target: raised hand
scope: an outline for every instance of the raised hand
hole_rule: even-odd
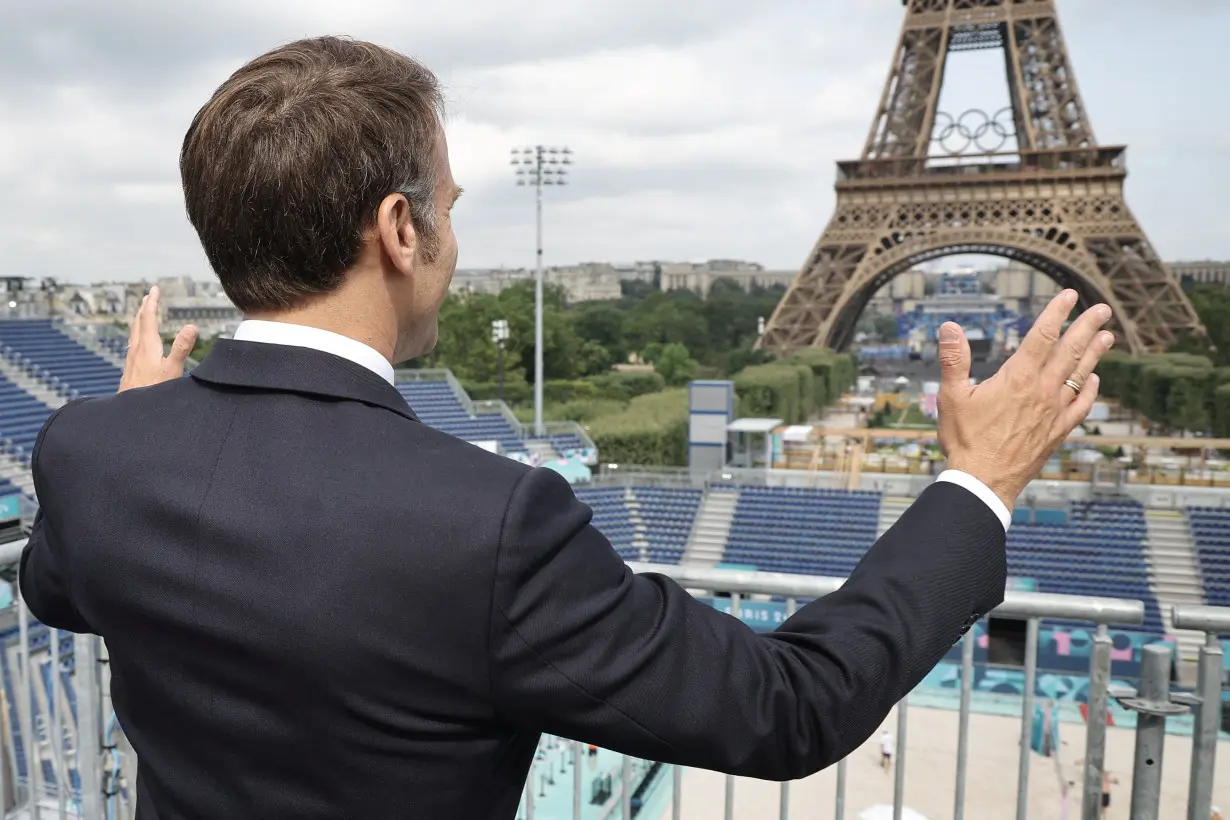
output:
[[[1113,333],[1100,330],[1111,317],[1111,308],[1101,303],[1084,312],[1061,337],[1062,326],[1079,298],[1074,290],[1064,290],[1042,311],[1017,351],[993,377],[974,387],[969,384],[971,355],[969,343],[959,325],[949,322],[940,327],[939,361],[943,372],[938,401],[938,435],[950,468],[967,472],[989,487],[1011,510],[1014,500],[1076,426],[1085,419],[1097,397],[1099,380],[1093,368],[1114,343]]]
[[[163,357],[163,342],[158,330],[157,312],[159,289],[155,285],[144,298],[138,311],[131,324],[126,361],[118,392],[134,388],[146,387],[183,376],[185,360],[195,346],[198,333],[194,325],[187,325],[179,331],[172,345],[169,355]]]

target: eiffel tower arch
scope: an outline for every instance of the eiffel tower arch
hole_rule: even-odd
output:
[[[1080,294],[1082,307],[1105,301],[1114,309],[1117,343],[1132,353],[1163,351],[1181,331],[1205,332],[1182,288],[1160,260],[1124,199],[1125,147],[1098,145],[1086,114],[1059,25],[1054,0],[903,0],[906,14],[890,72],[860,160],[838,162],[836,207],[829,223],[767,325],[757,345],[782,354],[808,345],[844,349],[851,341],[857,319],[874,293],[896,275],[925,260],[960,253],[991,254],[1021,260]],[[977,49],[998,49],[1004,54],[1010,105],[995,114],[974,110],[955,115],[937,108],[948,54]]]

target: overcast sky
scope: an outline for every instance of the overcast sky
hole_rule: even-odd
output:
[[[877,103],[903,12],[898,0],[707,0],[687,3],[656,0],[309,0],[0,0],[0,256],[4,275],[53,276],[74,282],[211,274],[183,212],[176,162],[184,129],[215,87],[246,60],[289,39],[327,33],[368,38],[425,60],[445,81],[450,98],[449,136],[455,177],[468,190],[455,216],[463,267],[527,266],[533,262],[533,192],[514,186],[508,149],[535,142],[569,145],[577,155],[572,187],[548,191],[545,262],[739,258],[786,270],[800,264],[833,210],[834,161],[858,156]],[[1129,145],[1129,201],[1164,259],[1230,258],[1230,122],[1220,50],[1230,25],[1230,3],[1213,0],[1062,0],[1061,17],[1075,70],[1100,143]],[[986,52],[953,57],[944,108],[996,110],[1007,102],[1000,61]]]

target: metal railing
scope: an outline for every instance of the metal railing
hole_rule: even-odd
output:
[[[1022,699],[1015,818],[1023,820],[1029,816],[1030,729],[1034,710],[1040,627],[1043,618],[1096,624],[1090,660],[1085,762],[1081,786],[1080,820],[1100,820],[1109,707],[1112,698],[1140,714],[1137,726],[1137,759],[1132,786],[1132,819],[1145,820],[1159,818],[1161,762],[1165,715],[1181,713],[1187,703],[1197,708],[1187,820],[1208,820],[1211,812],[1213,775],[1221,710],[1220,690],[1221,652],[1216,633],[1230,631],[1230,609],[1206,607],[1175,607],[1175,627],[1205,630],[1209,635],[1200,660],[1200,684],[1195,694],[1170,696],[1168,690],[1170,650],[1163,646],[1145,646],[1140,692],[1111,687],[1112,645],[1108,626],[1136,626],[1144,621],[1143,601],[1009,591],[992,616],[1026,621],[1025,684]],[[719,591],[730,595],[732,615],[738,616],[742,599],[748,595],[772,595],[786,598],[786,614],[793,614],[800,602],[819,598],[841,587],[843,579],[696,567],[630,563],[633,571],[666,574],[699,596]],[[976,637],[971,630],[962,640],[961,680],[956,771],[953,793],[954,819],[965,820]],[[903,817],[909,696],[898,704],[892,817]],[[836,764],[836,794],[832,817],[846,820],[847,760]],[[684,817],[681,767],[674,767],[670,818],[680,820]],[[737,777],[725,777],[724,819],[734,820]],[[574,820],[582,818],[579,800],[581,744],[574,742]],[[783,820],[790,820],[790,783],[781,783],[778,815]],[[532,785],[521,818],[534,820]],[[624,804],[618,817],[630,818],[629,806]]]
[[[1168,690],[1170,649],[1159,645],[1145,646],[1139,692],[1111,686],[1111,625],[1135,626],[1144,621],[1144,603],[1136,600],[1009,591],[992,616],[1025,621],[1025,684],[1022,697],[1015,818],[1029,817],[1029,768],[1041,621],[1047,618],[1096,624],[1090,656],[1086,749],[1081,787],[1081,820],[1100,819],[1108,709],[1112,699],[1138,713],[1131,816],[1136,820],[1158,818],[1166,717],[1195,707],[1187,820],[1209,819],[1221,712],[1222,651],[1217,636],[1230,630],[1230,608],[1174,606],[1173,626],[1206,632],[1195,692],[1171,695]],[[91,820],[127,815],[132,805],[119,805],[114,728],[103,644],[96,636],[80,635],[72,637],[72,678],[42,674],[48,663],[67,676],[70,667],[60,648],[68,636],[33,623],[16,584],[13,589],[19,640],[5,651],[5,667],[14,696],[22,752],[17,755],[11,742],[1,765],[10,765],[11,778],[0,776],[0,807],[25,808],[32,816],[35,802],[47,807],[38,816],[76,817]],[[654,572],[670,577],[697,595],[727,594],[735,617],[746,596],[769,595],[785,598],[787,616],[802,603],[822,597],[840,588],[845,579],[688,566],[630,563],[636,573]],[[976,636],[972,630],[962,639],[960,700],[953,803],[955,820],[965,820]],[[900,818],[904,810],[909,696],[898,704],[893,800],[893,817]],[[610,794],[621,805],[621,818],[631,818],[634,772],[652,765],[624,755],[618,785]],[[833,817],[847,820],[846,760],[835,764],[837,784]],[[580,743],[570,741],[574,771],[573,819],[582,818]],[[670,817],[684,818],[681,767],[669,767],[672,786]],[[0,544],[0,567],[17,563],[25,541]],[[736,777],[725,778],[724,818],[735,820]],[[534,820],[536,780],[531,769],[521,818]],[[790,820],[790,783],[781,783],[778,818]],[[69,702],[64,685],[75,689],[76,714],[67,708],[36,709],[43,698],[62,707]],[[54,783],[44,783],[43,762],[49,763]],[[44,696],[34,683],[45,679],[51,682]],[[136,756],[124,760],[123,767],[130,773]],[[5,794],[6,782],[14,785],[17,794]]]

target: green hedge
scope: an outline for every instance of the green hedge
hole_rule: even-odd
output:
[[[543,397],[544,403],[561,403],[596,399],[600,393],[597,388],[591,381],[581,380],[546,380],[543,385]]]
[[[816,407],[815,377],[811,368],[803,364],[782,362],[747,367],[734,377],[734,385],[738,401],[738,416],[743,417],[774,417],[783,419],[788,424],[800,423],[808,418]]]
[[[683,466],[687,464],[688,390],[682,387],[636,397],[619,411],[598,416],[584,426],[597,447],[603,462],[655,466]]]
[[[666,386],[664,379],[655,372],[616,372],[576,380],[548,380],[543,384],[544,404],[557,404],[607,399],[627,403],[638,396],[662,391]],[[504,400],[511,406],[533,403],[533,385],[519,378],[505,380],[503,393]],[[500,398],[498,382],[464,382],[463,387],[473,400],[494,400]]]
[[[814,389],[816,410],[826,407],[837,401],[845,390],[849,389],[854,383],[857,377],[857,362],[853,355],[836,353],[830,350],[821,348],[804,348],[784,361],[803,364],[812,370],[815,382]]]
[[[747,367],[734,377],[735,389],[738,396],[739,415],[745,417],[778,417],[791,424],[805,422],[817,411],[834,403],[857,378],[857,364],[853,356],[816,348],[800,350],[789,358],[766,364]]]
[[[1135,410],[1154,423],[1178,430],[1202,432],[1219,424],[1218,398],[1221,387],[1230,383],[1230,368],[1214,368],[1211,360],[1205,356],[1189,354],[1154,354],[1135,358],[1121,352],[1113,352],[1104,357],[1098,368],[1103,396],[1118,399],[1124,407]]]
[[[595,386],[598,398],[629,401],[639,396],[659,392],[665,389],[666,385],[662,376],[655,372],[614,372],[591,377],[587,380]]]
[[[1219,386],[1213,392],[1213,430],[1216,437],[1230,437],[1230,382]]]
[[[552,404],[545,404],[543,412],[544,421],[574,421],[585,423],[601,417],[620,413],[627,407],[627,403],[608,399],[595,399],[593,400],[581,400]],[[534,409],[531,402],[514,408],[513,412],[520,421],[528,424],[534,421]]]
[[[503,388],[503,399],[508,405],[512,406],[528,402],[532,404],[533,396],[533,386],[522,379],[506,379]],[[499,386],[498,382],[466,382],[461,386],[474,401],[489,400],[496,400],[500,398]]]

